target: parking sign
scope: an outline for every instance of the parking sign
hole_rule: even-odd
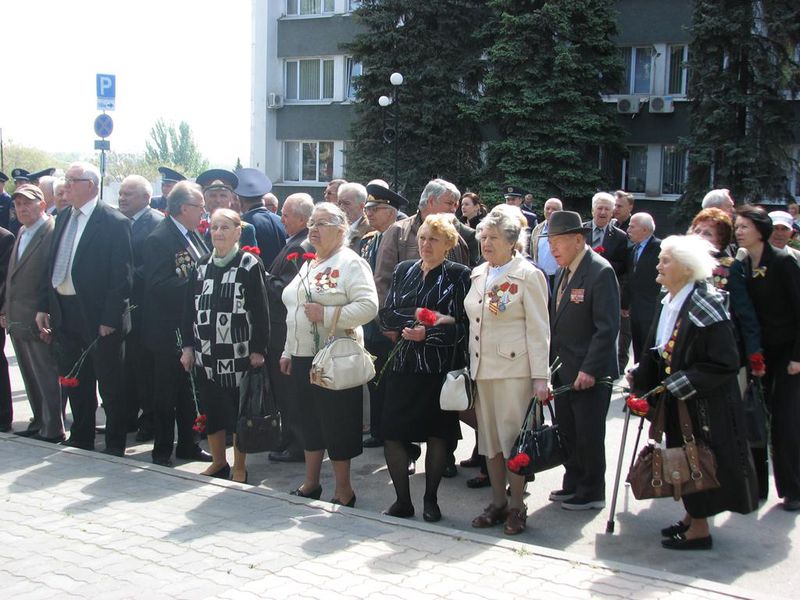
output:
[[[115,75],[109,74],[97,74],[96,77],[97,101],[97,110],[115,110]]]

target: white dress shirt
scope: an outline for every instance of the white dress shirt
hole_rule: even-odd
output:
[[[30,241],[38,229],[46,222],[49,217],[44,212],[35,223],[29,227],[22,227],[20,234],[20,240],[17,251],[17,259],[22,257]]]
[[[689,282],[673,297],[668,293],[661,301],[663,306],[658,323],[655,342],[657,350],[662,350],[670,339],[672,335],[679,313],[684,303],[694,288],[694,282]]]
[[[57,292],[62,295],[74,295],[76,294],[71,273],[77,248],[90,216],[97,206],[98,198],[96,197],[77,209],[78,213],[71,218],[77,218],[77,227],[76,234],[70,256],[66,277],[62,283],[56,287]]]

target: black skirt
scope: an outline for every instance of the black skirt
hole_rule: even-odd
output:
[[[206,429],[206,434],[212,434],[222,430],[235,433],[239,407],[239,388],[223,388],[214,381],[207,378],[204,369],[196,369],[194,373],[200,373],[196,378],[201,406],[207,418]]]
[[[461,438],[457,411],[442,411],[439,404],[439,398],[445,374],[409,373],[390,372],[388,376],[386,396],[382,421],[383,439],[403,441],[425,441],[431,437],[441,438],[451,442]]]

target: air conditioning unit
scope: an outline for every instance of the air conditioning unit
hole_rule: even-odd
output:
[[[674,113],[674,105],[672,96],[654,96],[650,98],[649,105],[649,113]]]
[[[617,100],[617,112],[621,114],[635,114],[639,112],[641,104],[641,96],[627,95],[629,96],[619,96]]]
[[[273,110],[277,110],[283,106],[283,98],[280,94],[276,93],[268,93],[267,100],[267,108]]]

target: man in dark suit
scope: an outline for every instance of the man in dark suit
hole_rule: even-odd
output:
[[[152,457],[153,464],[170,467],[177,422],[178,441],[175,450],[176,458],[211,462],[211,456],[196,444],[193,428],[196,413],[196,407],[189,376],[180,363],[181,346],[177,336],[183,316],[189,279],[194,265],[208,252],[196,231],[205,211],[202,191],[198,185],[190,182],[180,182],[171,191],[167,201],[169,216],[161,221],[146,239],[142,248],[144,284],[144,303],[142,337],[145,346],[154,356],[154,394],[155,436]]]
[[[78,385],[68,389],[73,418],[68,445],[90,450],[94,449],[96,401],[95,388],[98,383],[106,415],[105,453],[123,456],[126,444],[126,413],[122,391],[125,324],[132,281],[132,256],[129,221],[123,214],[98,199],[100,174],[94,165],[79,162],[71,164],[65,175],[66,198],[72,208],[58,214],[50,250],[47,272],[41,283],[36,321],[42,336],[53,334],[59,370],[63,376],[77,377]],[[87,356],[76,374],[73,370],[85,350]]]
[[[24,185],[15,190],[13,197],[18,218],[23,227],[11,253],[5,292],[5,302],[0,315],[0,324],[10,335],[33,415],[33,419],[26,430],[17,434],[51,442],[61,442],[64,438],[64,427],[57,366],[49,345],[40,338],[35,323],[40,282],[47,268],[47,260],[50,241],[54,229],[55,219],[45,213],[46,201],[40,188],[32,185]]]
[[[257,243],[262,261],[266,265],[271,265],[281,250],[286,244],[286,232],[280,218],[264,206],[263,196],[271,190],[272,184],[268,177],[258,169],[246,168],[237,171],[239,182],[235,192],[239,197],[243,212],[241,220],[254,225]]]
[[[560,267],[555,280],[555,288],[550,301],[550,322],[551,330],[550,359],[560,358],[561,366],[553,378],[553,386],[572,385],[572,389],[555,399],[556,418],[568,448],[562,489],[550,493],[550,501],[562,501],[562,507],[569,510],[603,509],[605,493],[605,421],[611,394],[611,386],[598,384],[598,380],[606,376],[617,377],[616,341],[619,329],[620,301],[617,280],[610,263],[586,245],[584,228],[577,212],[561,211],[552,215],[548,233],[551,252]]]
[[[148,441],[153,438],[154,420],[152,403],[153,389],[153,354],[143,346],[141,339],[142,321],[142,307],[144,299],[143,255],[142,250],[145,239],[165,217],[158,211],[149,206],[152,194],[152,187],[148,180],[138,175],[130,175],[122,181],[119,192],[119,209],[131,222],[131,239],[133,255],[133,283],[131,295],[131,329],[126,339],[125,369],[126,383],[125,388],[126,404],[128,412],[128,431],[137,431],[136,441],[141,442]]]
[[[304,261],[301,255],[315,251],[307,239],[308,231],[306,226],[314,207],[313,197],[306,193],[295,193],[287,197],[282,208],[281,220],[286,232],[289,236],[284,246],[269,266],[266,279],[270,319],[270,336],[267,357],[267,364],[279,407],[283,415],[283,423],[285,430],[284,448],[278,452],[270,452],[269,460],[280,462],[304,462],[304,447],[297,410],[298,401],[292,379],[280,371],[279,362],[284,346],[287,332],[286,323],[286,309],[281,298],[284,288],[296,275],[298,270]],[[296,252],[299,256],[296,261],[290,261],[285,257]]]
[[[13,406],[8,364],[4,351],[6,336],[5,328],[1,328],[0,333],[0,432],[11,432],[13,419]],[[14,234],[0,226],[0,307],[4,303],[6,291],[6,281],[9,263],[15,239]]]
[[[168,167],[160,166],[158,170],[162,177],[161,194],[160,196],[153,197],[150,201],[151,208],[161,211],[165,211],[167,207],[167,197],[172,189],[177,183],[186,179],[184,175]]]
[[[631,218],[635,200],[633,194],[618,189],[614,194],[615,202],[613,212],[613,219],[612,224],[627,233]]]
[[[641,355],[647,334],[654,316],[661,287],[656,281],[657,272],[656,268],[659,258],[661,240],[654,236],[655,224],[652,216],[647,213],[637,213],[631,217],[628,229],[628,235],[632,244],[628,257],[625,279],[622,290],[622,316],[630,318],[634,358],[637,363]]]

